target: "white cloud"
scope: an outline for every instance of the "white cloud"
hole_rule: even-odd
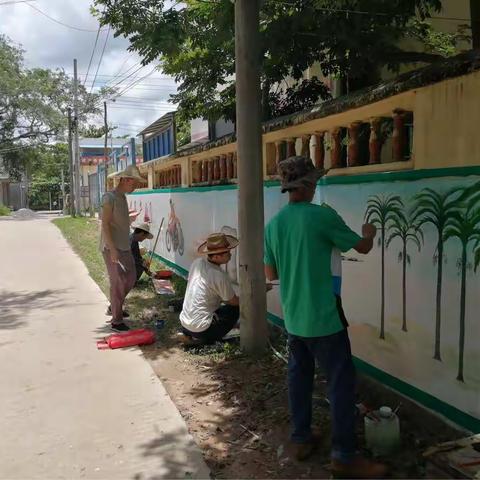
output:
[[[24,3],[0,6],[0,33],[7,35],[14,42],[21,45],[25,51],[25,62],[28,67],[38,67],[54,69],[60,68],[73,75],[73,57],[78,59],[78,70],[84,80],[93,48],[98,27],[98,22],[90,13],[91,0],[36,0],[31,4],[59,22],[78,28],[92,30],[88,32],[75,30],[59,24],[47,18],[30,6]],[[120,126],[115,132],[119,135],[137,133],[164,113],[176,109],[167,100],[170,94],[176,92],[175,81],[156,70],[151,76],[140,81],[114,102],[108,102],[108,123]],[[118,86],[120,91],[151,71],[154,65],[146,66],[127,79],[126,76],[134,72],[139,66],[140,57],[127,51],[129,44],[127,39],[112,36],[114,32],[110,32],[106,48],[95,83],[94,90],[109,82],[113,85],[123,80]],[[91,87],[107,34],[108,27],[104,27],[100,34],[95,54],[86,85]],[[104,121],[99,117],[96,122],[101,125]],[[120,78],[113,78],[120,73]]]

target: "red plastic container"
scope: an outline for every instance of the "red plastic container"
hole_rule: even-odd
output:
[[[97,347],[100,349],[112,349],[123,348],[138,345],[147,345],[155,342],[155,335],[153,331],[145,329],[137,329],[121,333],[113,334],[105,338],[105,340],[97,342]]]
[[[172,277],[173,276],[173,272],[169,270],[160,270],[155,273],[155,278],[158,279],[168,279]]]

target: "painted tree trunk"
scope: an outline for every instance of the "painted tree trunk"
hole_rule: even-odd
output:
[[[465,332],[465,314],[466,292],[466,278],[467,256],[467,245],[463,243],[462,252],[462,259],[461,286],[460,309],[460,318],[459,341],[459,347],[458,370],[457,380],[464,382],[463,369],[464,371],[464,354]]]
[[[442,289],[443,267],[443,241],[441,240],[443,233],[439,232],[439,241],[437,249],[438,253],[437,278],[436,303],[436,313],[435,332],[434,359],[441,361],[441,349],[440,345],[441,337],[441,323]]]
[[[380,339],[385,339],[384,321],[385,317],[385,228],[382,228],[381,243],[382,241],[381,256],[381,322],[380,335]]]
[[[402,285],[402,302],[403,312],[402,327],[402,331],[407,332],[406,311],[406,282],[407,260],[407,255],[406,242],[403,249],[403,257],[402,268],[403,272]]]

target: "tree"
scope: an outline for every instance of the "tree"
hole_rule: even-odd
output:
[[[72,106],[73,96],[73,82],[63,70],[52,71],[47,69],[26,69],[23,64],[23,50],[13,45],[9,39],[0,35],[0,152],[6,159],[7,168],[14,169],[15,161],[25,157],[26,153],[21,153],[22,149],[36,146],[54,139],[61,140],[66,132],[67,124],[67,109]],[[82,106],[79,120],[84,121],[89,115],[98,113],[98,100],[105,92],[98,94],[89,94],[81,84],[79,90],[79,102]]]
[[[402,305],[403,309],[402,320],[402,329],[404,332],[408,332],[406,318],[406,302],[407,278],[406,274],[407,270],[407,264],[411,265],[411,258],[408,252],[408,243],[411,242],[415,244],[420,252],[424,240],[423,233],[419,228],[410,215],[401,214],[394,217],[391,224],[390,233],[386,241],[386,248],[388,248],[393,240],[397,238],[400,239],[402,246],[398,259],[402,264]]]
[[[368,200],[365,216],[365,222],[374,224],[380,231],[380,235],[378,241],[381,248],[381,316],[380,339],[385,339],[385,259],[386,239],[388,232],[396,218],[403,215],[403,202],[399,196],[387,195],[375,195]]]
[[[450,224],[452,213],[456,211],[458,207],[458,190],[456,189],[441,193],[429,188],[425,188],[415,196],[414,216],[420,228],[424,228],[427,224],[431,224],[435,228],[437,235],[437,244],[433,260],[437,267],[436,308],[435,334],[434,349],[434,359],[441,361],[441,321],[442,299],[443,268],[444,260],[444,234],[445,230]]]
[[[459,346],[458,369],[457,380],[464,382],[464,357],[466,306],[466,276],[468,265],[468,246],[470,242],[474,242],[477,247],[480,243],[480,208],[475,198],[471,198],[462,209],[452,213],[451,218],[451,224],[445,229],[444,238],[444,242],[450,239],[457,238],[461,243],[461,257],[459,261],[459,266],[461,273],[460,313],[459,326]]]
[[[261,10],[261,79],[263,95],[263,120],[307,107],[328,96],[328,91],[320,78],[303,79],[303,74],[310,66],[318,64],[324,76],[335,75],[344,80],[351,90],[371,84],[379,79],[379,72],[385,67],[396,72],[404,63],[435,61],[442,57],[443,50],[435,51],[439,44],[443,48],[445,42],[455,43],[455,36],[429,41],[430,51],[415,51],[401,49],[402,39],[413,37],[427,43],[432,30],[427,24],[419,26],[417,20],[424,20],[441,8],[441,0],[263,0]],[[93,11],[103,25],[109,24],[117,35],[130,39],[131,50],[137,52],[145,65],[154,61],[161,61],[164,72],[175,77],[180,86],[172,99],[187,118],[202,118],[216,120],[221,117],[235,121],[234,6],[232,0],[184,0],[180,2],[168,2],[164,0],[93,0]],[[287,77],[291,84],[285,88]]]

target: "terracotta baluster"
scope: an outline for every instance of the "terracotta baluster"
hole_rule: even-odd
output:
[[[325,147],[324,142],[325,132],[319,132],[315,134],[316,143],[314,153],[314,159],[315,167],[319,169],[323,169],[324,167],[325,151]]]
[[[236,179],[238,178],[237,167],[237,152],[234,152],[233,155],[233,162],[232,160],[233,166],[233,178]]]
[[[214,163],[213,180],[218,181],[220,178],[220,157],[216,156],[215,156],[213,160]]]
[[[331,168],[342,168],[342,145],[341,132],[341,128],[337,128],[331,131],[332,146],[331,153]]]
[[[393,155],[394,161],[401,161],[405,160],[406,133],[405,130],[405,112],[402,110],[395,110],[393,114],[393,132],[392,136],[393,150]]]
[[[275,163],[276,161],[275,173],[278,173],[278,166],[279,162],[283,159],[282,156],[282,147],[283,141],[276,141],[275,144]]]
[[[220,158],[220,180],[223,181],[226,179],[226,155],[221,155]]]
[[[203,183],[207,182],[208,178],[208,165],[206,160],[201,160],[201,170],[202,174],[201,179],[202,183]]]
[[[295,146],[296,140],[295,138],[290,138],[286,140],[287,144],[287,158],[293,156],[297,155],[296,154]]]
[[[310,145],[311,135],[303,135],[301,139],[302,140],[302,144],[301,155],[306,157],[309,158],[310,158]]]
[[[191,180],[192,184],[198,183],[197,182],[197,163],[196,161],[192,161],[191,166]]]
[[[231,180],[233,177],[233,153],[229,153],[227,154],[226,163],[226,176],[227,180]]]
[[[369,164],[377,164],[381,163],[381,153],[382,147],[380,127],[381,125],[381,121],[379,118],[375,118],[370,121],[369,153]]]
[[[178,165],[177,168],[177,180],[176,184],[180,186],[182,182],[181,179],[181,165]]]
[[[208,176],[207,180],[209,184],[212,183],[213,179],[213,159],[209,159],[207,160],[208,166]]]
[[[359,156],[360,152],[359,147],[359,130],[362,122],[354,122],[349,126],[348,130],[349,134],[348,149],[348,166],[357,166],[360,164],[360,160]]]

